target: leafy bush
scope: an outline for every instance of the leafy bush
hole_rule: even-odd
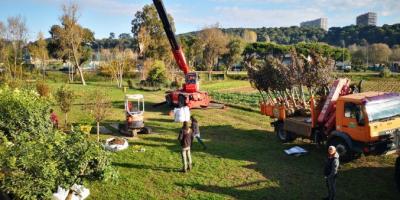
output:
[[[0,186],[0,190],[8,194],[15,199],[49,199],[58,186],[69,189],[74,183],[82,184],[84,180],[97,180],[107,178],[111,173],[110,163],[107,152],[103,148],[101,144],[90,140],[87,136],[80,132],[77,132],[67,135],[52,128],[49,118],[48,110],[49,106],[48,102],[39,97],[39,95],[31,91],[23,90],[12,90],[8,88],[1,88],[0,93]]]
[[[379,76],[379,77],[383,78],[387,78],[391,76],[392,73],[391,72],[389,68],[387,67],[385,67],[380,71]]]
[[[112,171],[110,167],[110,162],[108,153],[104,149],[100,143],[89,140],[86,135],[80,132],[75,133],[66,135],[63,141],[62,139],[63,144],[57,149],[58,153],[57,153],[61,158],[62,163],[60,163],[58,167],[59,173],[58,180],[57,184],[65,188],[71,188],[73,184],[77,183],[82,185],[84,180],[96,180],[107,179]]]
[[[146,82],[150,84],[157,85],[162,85],[166,83],[168,79],[166,75],[166,70],[165,65],[163,61],[157,61],[159,60],[155,61],[150,70],[146,79]]]
[[[57,156],[58,154],[57,149],[54,148],[54,142],[49,141],[56,135],[44,134],[42,131],[41,135],[37,134],[33,135],[27,132],[23,132],[13,139],[11,143],[4,135],[0,135],[0,146],[4,147],[0,154],[0,161],[2,177],[0,177],[0,189],[14,197],[16,199],[44,199],[52,194],[52,192],[57,186],[57,179],[58,173],[57,166],[59,165]]]
[[[49,102],[43,98],[39,98],[39,96],[36,92],[29,90],[19,90],[17,89],[13,90],[8,87],[0,88],[0,131],[3,131],[6,136],[10,139],[16,138],[15,136],[23,132],[27,132],[31,133],[40,132],[48,129],[52,127],[51,123],[49,119]]]
[[[2,167],[0,171],[0,189],[9,194],[16,199],[48,199],[57,188],[58,185],[64,188],[71,188],[74,183],[83,184],[83,180],[99,180],[109,177],[111,170],[108,155],[99,143],[88,140],[83,133],[75,133],[66,135],[60,132],[48,131],[46,133],[42,132],[34,135],[25,132],[16,137],[13,142],[8,141],[5,136],[0,134],[0,145],[2,148],[0,151],[0,164]]]
[[[22,88],[23,84],[24,83],[20,80],[16,79],[14,81],[14,79],[12,80],[8,80],[7,85],[11,88],[13,89]]]
[[[51,90],[49,86],[44,82],[40,81],[41,82],[37,82],[36,86],[36,90],[40,96],[44,97],[48,97],[50,94]]]
[[[248,75],[246,74],[227,74],[227,76],[229,79],[238,80],[246,80],[248,79]]]

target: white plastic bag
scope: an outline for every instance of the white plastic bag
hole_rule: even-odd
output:
[[[190,121],[190,116],[191,116],[189,107],[188,106],[184,106],[186,107],[183,107],[184,113],[184,121]]]
[[[184,106],[186,107],[176,108],[174,110],[174,120],[175,122],[179,122],[190,121],[190,110],[188,106]]]
[[[73,192],[72,200],[83,200],[87,198],[90,194],[90,190],[81,185],[74,184],[74,185],[70,188],[76,192]],[[53,200],[65,200],[67,196],[69,191],[59,186],[57,192],[55,193],[53,193]]]

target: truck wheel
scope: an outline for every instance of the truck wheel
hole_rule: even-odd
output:
[[[339,138],[334,138],[330,140],[329,140],[327,144],[328,148],[329,146],[333,146],[335,147],[338,154],[339,154],[339,158],[340,160],[345,162],[350,161],[353,157],[353,153],[349,146],[343,139]]]
[[[278,139],[280,141],[283,143],[290,142],[294,140],[296,138],[289,132],[284,130],[283,128],[283,124],[279,124],[275,126],[275,132]]]
[[[186,97],[183,95],[179,95],[178,100],[178,105],[179,107],[183,107],[186,106]]]
[[[151,129],[150,127],[143,127],[140,132],[140,134],[150,134],[152,130]]]
[[[396,160],[395,169],[395,179],[397,186],[398,191],[400,191],[400,158],[399,156]]]

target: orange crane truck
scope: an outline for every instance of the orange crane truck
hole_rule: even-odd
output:
[[[336,79],[330,89],[330,91],[321,109],[317,110],[312,96],[310,104],[311,116],[304,117],[300,116],[286,116],[284,106],[274,106],[271,111],[261,108],[263,113],[277,119],[272,124],[278,139],[283,142],[288,142],[292,141],[298,137],[309,138],[314,142],[318,144],[325,141],[328,146],[335,146],[340,156],[341,160],[348,161],[362,153],[384,152],[398,147],[400,134],[400,94],[396,93],[376,92],[371,92],[353,93],[350,87],[350,80],[346,79]],[[396,169],[400,168],[398,165]]]

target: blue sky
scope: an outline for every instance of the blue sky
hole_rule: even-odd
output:
[[[328,27],[337,26],[343,26],[354,24],[357,15],[370,11],[377,12],[378,16],[378,25],[400,23],[400,0],[164,0],[167,11],[173,15],[178,33],[198,30],[204,27],[218,23],[222,27],[275,27],[297,25],[301,22],[321,17],[328,17]],[[121,33],[130,33],[130,23],[136,11],[140,10],[145,4],[151,4],[152,0],[81,0],[76,2],[81,6],[79,22],[85,27],[89,28],[95,32],[95,38],[107,38],[110,32],[115,32],[117,36]],[[25,18],[29,31],[29,38],[34,39],[40,30],[48,37],[48,31],[53,24],[59,24],[58,18],[61,13],[61,5],[70,1],[62,0],[0,0],[0,21],[6,22],[8,16],[20,15]]]

